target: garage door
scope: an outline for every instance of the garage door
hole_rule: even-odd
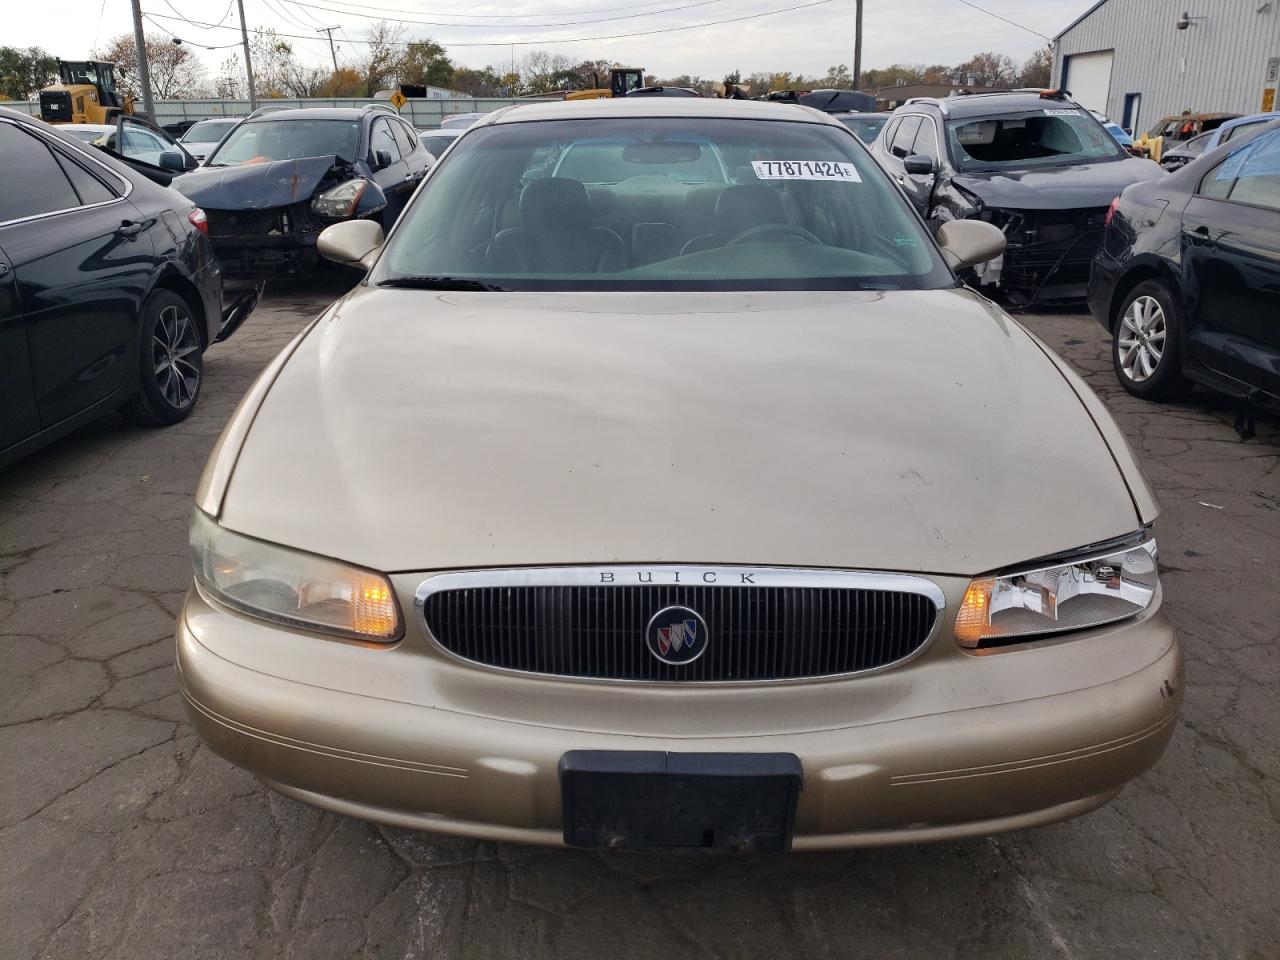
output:
[[[1065,85],[1071,92],[1074,99],[1085,107],[1106,113],[1107,107],[1114,50],[1072,55],[1066,58]]]

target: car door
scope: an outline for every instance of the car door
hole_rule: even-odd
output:
[[[0,249],[0,452],[39,431],[39,420],[31,374],[31,366],[24,319],[19,302],[15,274],[10,260]],[[0,197],[0,211],[5,201]]]
[[[921,206],[919,192],[914,195],[907,188],[909,178],[905,171],[903,161],[912,154],[916,137],[919,131],[923,117],[915,113],[903,116],[893,133],[892,140],[885,142],[883,166],[898,183],[922,215],[927,215],[928,211]]]
[[[930,116],[922,116],[916,136],[910,150],[912,155],[926,156],[933,160],[936,173],[926,174],[904,173],[899,181],[912,203],[927,219],[932,211],[932,196],[941,162],[940,157],[938,129],[935,122]]]
[[[166,132],[134,117],[122,115],[117,118],[117,132],[113,140],[113,148],[123,159],[132,164],[139,164],[172,174],[194,169],[199,164],[180,143]],[[170,157],[162,161],[164,154],[177,154],[179,159]],[[140,172],[149,173],[149,171],[139,168]]]
[[[1235,379],[1280,397],[1280,129],[1259,136],[1232,153],[1206,174],[1184,210],[1182,226],[1183,267],[1189,296],[1189,356]]]
[[[393,126],[407,169],[407,175],[410,185],[410,193],[424,177],[433,164],[434,160],[421,141],[415,129],[402,121],[394,121]]]
[[[373,179],[382,190],[387,200],[383,221],[385,227],[390,227],[398,217],[414,185],[408,181],[408,167],[394,133],[391,118],[379,117],[372,122],[370,137],[370,163],[373,169]]]
[[[126,197],[131,184],[100,163],[24,125],[0,120],[0,154],[6,158],[6,181],[0,208],[0,244],[9,258],[24,319],[33,388],[41,426],[45,428],[111,397],[130,377],[136,348],[137,316],[152,275],[153,252],[147,224]]]

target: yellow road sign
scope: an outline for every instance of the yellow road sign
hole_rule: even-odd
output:
[[[399,111],[407,101],[407,98],[397,89],[390,98],[390,102]]]

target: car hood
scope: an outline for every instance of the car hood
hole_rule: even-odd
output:
[[[881,293],[556,294],[446,293],[360,287],[324,314],[288,360],[253,420],[222,500],[220,521],[232,530],[386,571],[601,562],[679,562],[838,567],[973,574],[1111,538],[1140,526],[1132,499],[1107,445],[1070,385],[1029,334],[988,302],[964,290]]]
[[[986,207],[1026,210],[1042,210],[1105,207],[1130,184],[1155,178],[1163,174],[1161,168],[1152,161],[1136,157],[1127,157],[1120,160],[1060,167],[1015,171],[962,173],[953,177],[953,182],[979,197]]]
[[[336,165],[343,165],[335,156],[324,156],[231,167],[203,167],[175,178],[171,185],[204,209],[234,210],[267,209],[296,203],[310,198],[318,186]]]

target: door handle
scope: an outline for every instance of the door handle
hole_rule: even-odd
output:
[[[7,275],[10,271],[10,267],[7,263],[0,261],[0,277]]]
[[[1210,230],[1207,225],[1201,225],[1189,231],[1190,238],[1192,245],[1202,245],[1210,242],[1212,240]]]
[[[139,221],[123,220],[115,232],[118,237],[129,238],[136,236],[145,229],[145,223]]]

